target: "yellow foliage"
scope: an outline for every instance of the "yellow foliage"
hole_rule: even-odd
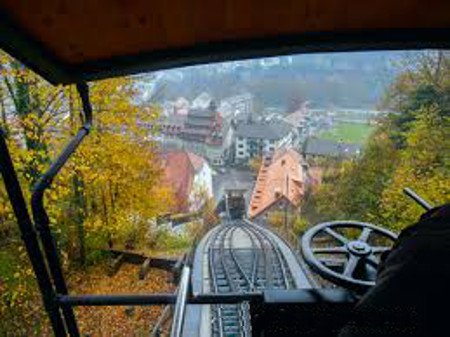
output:
[[[137,105],[135,84],[132,78],[114,78],[109,80],[90,83],[94,122],[93,129],[58,175],[45,195],[45,204],[65,269],[81,256],[80,250],[84,249],[87,256],[96,248],[106,248],[108,243],[142,245],[153,218],[168,211],[173,203],[172,192],[163,186],[161,167],[156,144],[150,139],[154,129],[149,127],[158,116],[158,110],[152,107]],[[0,108],[4,114],[0,124],[6,130],[8,144],[27,201],[30,200],[32,186],[67,144],[82,124],[81,102],[74,86],[53,87],[4,54],[0,52]],[[13,237],[15,242],[20,242],[14,217],[3,185],[0,185],[0,240]],[[32,289],[21,281],[1,292],[9,301],[0,300],[0,312],[6,312],[26,298],[23,294]],[[23,268],[23,260],[17,260],[17,270],[12,275],[11,280],[25,280],[31,275],[31,268]],[[2,275],[0,275],[0,287],[2,287]]]

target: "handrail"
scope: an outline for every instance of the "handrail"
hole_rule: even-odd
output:
[[[31,201],[32,212],[35,225],[40,237],[44,251],[49,267],[50,274],[53,279],[54,285],[58,294],[66,295],[68,291],[64,278],[57,250],[56,243],[51,233],[49,217],[43,204],[44,193],[51,185],[53,180],[71,156],[76,150],[90,130],[92,125],[92,109],[89,98],[89,89],[87,83],[78,83],[77,89],[82,102],[82,108],[84,116],[84,123],[72,140],[67,145],[45,173],[41,177],[34,186]],[[73,337],[79,337],[80,335],[72,308],[63,306],[62,310],[69,333]]]
[[[113,306],[138,305],[143,306],[160,305],[175,304],[177,300],[177,295],[173,293],[158,293],[156,294],[141,294],[143,295],[129,294],[101,295],[59,295],[57,298],[58,303],[63,306]],[[188,304],[202,305],[203,304],[235,304],[247,301],[253,302],[262,300],[263,292],[254,292],[250,293],[223,293],[219,294],[213,293],[201,294],[193,296],[188,296],[187,301]]]
[[[186,265],[183,268],[183,269],[178,289],[177,302],[176,300],[174,311],[172,326],[170,337],[181,337],[182,329],[184,321],[186,304],[188,293],[190,274],[190,267]]]

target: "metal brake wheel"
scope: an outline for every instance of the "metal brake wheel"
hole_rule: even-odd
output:
[[[375,225],[368,223],[353,221],[335,221],[318,224],[307,231],[302,238],[302,253],[307,264],[316,272],[325,279],[335,284],[354,291],[366,290],[375,285],[376,274],[382,253],[390,250],[397,237],[395,233]]]

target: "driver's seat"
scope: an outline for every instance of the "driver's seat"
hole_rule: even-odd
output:
[[[391,336],[429,336],[450,335],[450,317],[448,313],[450,302],[450,205],[445,205],[431,210],[423,215],[418,223],[403,230],[392,250],[383,257],[378,273],[376,284],[361,300],[356,307],[354,319],[341,330],[340,337]]]

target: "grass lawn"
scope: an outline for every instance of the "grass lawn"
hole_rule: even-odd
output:
[[[357,143],[362,144],[366,141],[368,137],[373,131],[374,127],[370,125],[366,124],[352,123],[347,123],[344,122],[340,123],[336,123],[333,128],[320,134],[319,138],[336,141],[342,141],[348,143]]]

